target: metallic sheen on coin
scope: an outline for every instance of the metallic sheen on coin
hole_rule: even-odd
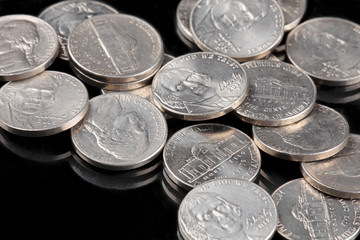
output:
[[[289,31],[296,27],[302,19],[305,13],[307,6],[307,0],[277,0],[277,1],[281,8],[284,15],[285,26],[284,27],[284,31]]]
[[[80,123],[71,129],[71,137],[74,148],[77,154],[83,159],[89,163],[97,167],[112,170],[126,170],[140,167],[152,161],[162,150],[167,139],[167,123],[162,113],[150,102],[136,95],[119,92],[117,92],[97,96],[91,99],[89,112],[86,118]]]
[[[319,160],[325,159],[334,155],[343,149],[347,144],[349,133],[349,126],[347,121],[341,114],[329,107],[320,104],[316,104],[312,112],[305,118],[295,123],[289,125],[278,127],[263,127],[253,125],[253,137],[256,144],[263,151],[273,156],[283,159],[303,162]]]
[[[41,19],[30,15],[8,15],[0,17],[0,81],[11,81],[20,80],[31,77],[40,73],[47,69],[51,65],[58,55],[59,45],[56,32],[48,23]]]
[[[312,110],[315,104],[316,98],[316,87],[312,80],[309,76],[292,65],[287,63],[268,60],[256,60],[247,62],[242,64],[250,83],[250,90],[248,96],[238,108],[233,112],[236,116],[244,121],[255,125],[266,126],[281,126],[293,123],[306,117]]]
[[[238,62],[231,58],[221,54],[213,53],[197,52],[180,56],[170,61],[161,68],[153,78],[152,87],[154,102],[168,114],[180,119],[193,121],[213,119],[222,116],[238,107],[243,100],[245,99],[249,84],[245,73],[242,66]]]
[[[194,41],[202,51],[211,51],[223,54],[242,62],[250,60],[259,59],[269,54],[282,40],[284,33],[284,18],[282,10],[275,0],[203,0],[199,0],[196,4],[190,16],[190,27],[193,34]]]
[[[75,77],[65,73],[53,71],[44,71],[44,72],[28,79],[20,81],[11,81],[1,87],[0,92],[0,126],[4,129],[14,134],[29,137],[39,137],[57,134],[69,129],[82,120],[89,108],[89,98],[87,90],[83,83]]]
[[[180,32],[187,40],[192,42],[193,40],[192,33],[190,27],[190,15],[197,1],[198,0],[182,0],[178,3],[176,11],[176,21],[177,27]]]
[[[353,200],[337,198],[322,193],[315,189],[302,178],[299,178],[288,182],[281,186],[271,194],[277,207],[279,217],[277,231],[283,238],[290,240],[339,239],[346,240],[354,240],[359,233],[360,227],[360,204],[358,199]]]
[[[143,79],[155,73],[161,66],[163,59],[163,43],[160,35],[150,24],[139,18],[134,16],[123,14],[101,14],[93,17],[84,21],[77,26],[75,28],[69,36],[68,47],[71,62],[82,72],[91,77],[111,83],[118,83],[131,82]]]
[[[190,126],[182,129],[177,132],[168,140],[163,152],[164,168],[169,177],[180,186],[188,190],[206,181],[221,178],[233,178],[252,181],[258,176],[261,164],[261,158],[259,150],[251,138],[244,133],[237,129],[226,125],[218,124],[205,123]]]
[[[305,163],[301,163],[301,171],[305,179],[315,188],[332,196],[344,198],[360,198],[360,135],[356,134],[350,134],[348,143],[344,149],[332,157],[329,158],[322,161]]]
[[[359,59],[360,53],[360,26],[357,24],[344,19],[332,17],[322,17],[305,21],[289,33],[286,42],[286,49],[289,60],[296,66],[308,73],[318,84],[333,86],[338,86],[351,85],[360,82],[360,63]]]
[[[260,239],[267,240],[271,239],[276,231],[277,217],[277,210],[274,202],[270,195],[263,189],[254,183],[248,181],[235,179],[220,179],[207,182],[196,187],[187,194],[181,203],[178,212],[178,220],[179,230],[183,238],[187,240],[210,239],[224,239],[231,240]]]
[[[71,32],[75,27],[83,21],[94,16],[102,14],[115,13],[119,12],[107,4],[102,3],[98,1],[80,0],[75,1],[71,0],[72,1],[63,1],[50,5],[39,14],[39,17],[49,23],[55,30],[57,32],[60,45],[60,50],[59,57],[64,60],[69,60],[69,57],[67,47],[67,42]]]

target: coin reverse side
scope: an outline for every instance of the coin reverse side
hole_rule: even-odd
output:
[[[345,240],[355,239],[359,233],[360,227],[360,203],[358,199],[349,200],[349,199],[336,198],[321,192],[312,187],[304,178],[298,178],[284,184],[272,193],[272,197],[277,207],[279,217],[277,231],[283,238],[290,240],[303,240],[326,239],[347,239]]]
[[[349,126],[347,121],[342,115],[331,108],[324,105],[316,104],[313,111],[305,118],[295,123],[289,125],[278,127],[263,127],[253,125],[253,137],[256,144],[263,151],[273,156],[283,159],[303,162],[321,160],[334,155],[343,149],[347,143],[349,135]]]
[[[14,134],[29,137],[38,137],[52,135],[68,130],[82,120],[89,108],[89,100],[88,92],[84,84],[78,79],[66,73],[51,71],[44,71],[44,72],[28,79],[20,81],[11,81],[1,87],[0,92],[0,126],[4,129]]]
[[[162,113],[151,103],[145,99],[135,95],[121,92],[117,92],[97,96],[91,99],[89,112],[86,118],[80,123],[71,129],[71,137],[74,148],[77,154],[87,162],[97,167],[112,170],[121,170],[134,169],[142,166],[152,161],[162,150],[165,144],[167,137],[167,123]]]
[[[277,210],[271,196],[263,189],[254,183],[243,180],[230,179],[218,179],[207,182],[196,187],[187,194],[181,203],[178,212],[178,220],[179,230],[184,239],[192,240],[203,239],[226,239],[230,240],[241,239],[262,239],[266,240],[271,239],[276,230],[277,216]]]
[[[260,152],[251,138],[239,130],[229,126],[220,124],[208,124],[204,123],[190,126],[182,129],[175,133],[168,141],[163,152],[164,168],[169,177],[176,183],[182,187],[189,190],[202,183],[213,179],[222,178],[234,178],[251,181],[255,180],[259,173],[261,164],[261,159]]]

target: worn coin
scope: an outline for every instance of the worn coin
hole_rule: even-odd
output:
[[[196,52],[180,56],[172,60],[163,66],[156,74],[153,79],[152,86],[153,97],[156,104],[168,114],[180,119],[187,120],[206,120],[216,118],[222,116],[238,107],[243,100],[245,99],[249,84],[245,73],[242,66],[238,62],[231,58],[221,54],[204,52]]]
[[[212,51],[224,54],[242,62],[250,60],[259,59],[269,54],[282,40],[284,33],[284,18],[282,10],[275,0],[270,0],[266,1],[260,0],[202,0],[197,2],[190,16],[190,28],[192,32],[194,41],[203,51]]]
[[[284,31],[289,31],[291,30],[299,24],[303,17],[306,11],[307,5],[307,0],[277,0],[277,1],[281,8],[284,15],[285,26],[284,27]]]
[[[86,88],[80,80],[66,73],[53,71],[45,71],[42,73],[22,81],[11,81],[1,87],[0,92],[0,126],[4,129],[14,134],[23,136],[34,137],[53,135],[69,129],[83,119],[89,108],[88,93]]]
[[[256,144],[263,151],[273,156],[283,159],[304,162],[325,159],[334,155],[343,149],[347,144],[349,133],[349,126],[347,120],[339,113],[331,108],[324,105],[316,104],[312,112],[305,118],[295,123],[289,125],[277,127],[265,127],[253,125],[253,137]]]
[[[244,133],[237,129],[223,124],[207,123],[203,123],[183,128],[171,136],[163,150],[164,168],[170,178],[180,186],[188,190],[202,183],[213,179],[224,178],[234,178],[252,181],[258,176],[261,164],[261,158],[259,150],[251,138]]]
[[[83,21],[94,16],[102,14],[114,13],[118,13],[118,11],[112,7],[104,3],[98,2],[99,1],[79,0],[75,1],[71,0],[72,1],[63,1],[53,4],[49,6],[40,13],[38,17],[49,23],[53,27],[57,33],[60,45],[60,50],[59,57],[64,60],[69,60],[69,57],[67,47],[67,42],[70,34],[75,27]]]
[[[137,81],[148,77],[156,72],[161,66],[163,59],[163,43],[160,35],[149,23],[137,17],[125,14],[104,14],[95,16],[80,23],[72,32],[69,37],[68,46],[70,60],[74,65],[88,76],[111,83],[120,83]]]
[[[97,167],[112,170],[124,170],[138,168],[152,161],[162,150],[167,138],[167,124],[163,115],[153,104],[141,97],[131,94],[119,92],[100,95],[95,97],[90,100],[90,108],[87,117],[80,123],[71,129],[71,137],[74,148],[77,154],[83,159],[89,163]]]
[[[193,40],[192,33],[190,27],[190,16],[191,12],[197,1],[198,0],[182,0],[178,3],[176,11],[176,23],[177,27],[180,32],[188,41],[193,42]]]
[[[316,87],[313,81],[307,74],[290,64],[282,62],[267,60],[254,60],[242,64],[250,83],[250,91],[246,98],[240,106],[235,109],[234,114],[239,118],[246,122],[256,125],[265,126],[281,126],[293,123],[306,117],[312,110],[315,104],[316,98]]]
[[[286,49],[289,60],[296,66],[308,73],[318,84],[333,86],[338,86],[351,85],[360,82],[360,63],[359,59],[360,53],[360,25],[344,19],[332,17],[321,17],[305,21],[289,33],[286,42]]]
[[[322,161],[305,163],[301,163],[301,171],[305,179],[315,188],[332,196],[344,198],[360,198],[360,135],[356,134],[350,134],[349,141],[345,148],[334,156]]]
[[[47,69],[51,65],[58,55],[59,45],[56,32],[48,23],[41,19],[30,15],[8,15],[0,17],[0,80],[5,81],[11,81],[20,80],[31,77],[40,73]]]
[[[285,183],[272,193],[272,198],[274,199],[278,212],[278,222],[277,231],[283,238],[291,240],[337,239],[344,239],[348,240],[355,239],[359,233],[360,227],[360,204],[358,199],[352,200],[332,197],[315,189],[303,178],[299,178]]]
[[[207,239],[262,239],[266,240],[271,239],[276,231],[277,218],[277,210],[274,202],[270,195],[263,189],[254,183],[248,181],[228,178],[230,179],[221,179],[213,180],[198,186],[189,192],[185,197],[181,203],[178,212],[178,220],[179,230],[183,238],[188,240]]]

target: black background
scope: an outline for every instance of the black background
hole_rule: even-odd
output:
[[[152,174],[157,176],[156,180],[147,185],[136,189],[124,190],[112,190],[87,181],[74,172],[69,163],[74,160],[71,156],[61,160],[54,160],[51,156],[67,155],[72,149],[69,132],[65,132],[52,137],[36,139],[17,137],[5,132],[0,131],[0,195],[0,238],[5,239],[17,239],[21,238],[46,239],[176,239],[177,223],[177,211],[178,205],[172,201],[164,191],[162,185],[162,165]],[[176,32],[175,15],[179,0],[158,0],[146,1],[126,0],[112,1],[103,1],[121,12],[137,16],[147,21],[155,27],[162,37],[166,52],[174,57],[193,51],[182,42]],[[308,8],[303,20],[321,16],[336,16],[360,23],[360,1],[356,0],[335,1],[331,0],[309,0]],[[0,1],[0,15],[15,14],[28,14],[36,16],[46,7],[58,1],[42,0],[20,0]],[[297,164],[272,158],[263,154],[263,168],[273,172],[275,185],[297,177],[301,177]],[[323,103],[337,110],[349,121],[351,133],[360,133],[360,102],[356,102],[335,105]],[[219,122],[231,125],[243,131],[251,136],[251,126],[240,121],[230,114],[208,122]],[[179,129],[194,123],[171,119],[169,123],[169,135]],[[66,61],[58,59],[48,69],[72,73]],[[88,86],[90,95],[94,96],[100,93],[98,89]],[[93,181],[99,180],[94,174]],[[285,168],[286,172],[278,170]],[[278,238],[277,234],[274,239]]]

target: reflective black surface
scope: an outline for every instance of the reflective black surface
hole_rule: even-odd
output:
[[[177,239],[177,211],[178,205],[186,192],[167,182],[163,175],[161,157],[157,158],[156,162],[137,171],[122,174],[97,170],[77,161],[72,155],[72,148],[68,131],[55,136],[39,139],[25,138],[12,135],[1,130],[0,135],[0,172],[1,206],[0,215],[2,220],[0,233],[2,238],[15,239],[25,238],[46,239]],[[176,57],[194,50],[183,44],[176,31],[175,12],[179,1],[167,0],[139,1],[133,0],[105,1],[121,12],[137,16],[149,22],[158,30],[163,39],[166,53]],[[336,16],[360,23],[360,1],[356,0],[335,1],[331,0],[309,0],[308,8],[303,20],[321,16]],[[257,181],[271,192],[282,183],[301,176],[298,163],[283,161],[263,154],[262,177]],[[0,15],[13,14],[29,14],[37,16],[43,9],[58,1],[42,0],[0,1]],[[342,113],[349,122],[351,133],[360,133],[360,100],[347,100],[340,104],[321,101],[319,103],[325,104]],[[251,125],[242,122],[232,115],[232,114],[210,121],[228,124],[240,129],[251,136]],[[73,74],[66,61],[58,59],[51,65],[50,69]],[[180,129],[194,123],[169,119],[169,135]],[[91,97],[100,94],[100,90],[87,85]],[[359,89],[343,92],[346,96],[360,93]],[[335,90],[325,88],[325,94]],[[278,239],[277,234],[273,239]]]

